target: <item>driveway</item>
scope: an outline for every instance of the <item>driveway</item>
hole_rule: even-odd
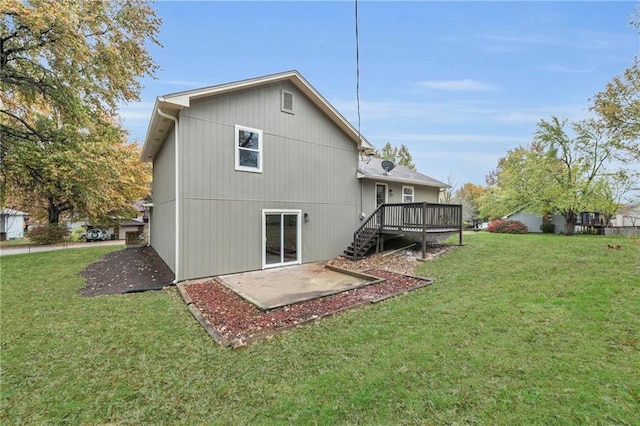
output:
[[[32,245],[34,246],[11,248],[4,248],[0,249],[0,256],[19,254],[33,253],[66,249],[75,248],[83,248],[101,246],[107,246],[124,245],[124,240],[110,240],[108,241],[86,243],[67,243],[56,245],[40,246]]]

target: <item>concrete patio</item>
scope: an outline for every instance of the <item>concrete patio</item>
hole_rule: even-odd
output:
[[[327,266],[323,263],[308,263],[310,264],[295,265],[228,275],[218,276],[218,281],[250,302],[265,310],[271,309],[348,290],[384,281],[384,279],[360,273]]]

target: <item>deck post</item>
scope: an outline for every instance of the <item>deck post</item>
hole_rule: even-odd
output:
[[[462,246],[463,223],[462,214],[462,205],[460,205],[458,211],[459,218],[458,222],[459,232],[459,246]]]
[[[422,206],[422,257],[424,260],[426,253],[426,220],[427,214],[426,216],[427,208],[427,203],[423,201]]]

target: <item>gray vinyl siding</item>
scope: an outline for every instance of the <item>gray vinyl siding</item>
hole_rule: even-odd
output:
[[[152,185],[153,205],[151,216],[151,245],[171,269],[175,271],[175,148],[175,129],[172,130],[164,144],[162,149],[154,160],[153,169],[153,181]]]
[[[415,202],[420,202],[439,203],[439,188],[430,187],[422,186],[414,186],[414,198]],[[402,194],[402,185],[400,185],[400,194]],[[394,194],[395,196],[395,189]]]
[[[541,227],[542,223],[542,217],[537,215],[533,213],[523,212],[518,212],[513,214],[508,217],[509,220],[519,221],[525,224],[528,228],[528,232],[533,233],[542,233]],[[563,216],[555,214],[551,216],[551,223],[555,225],[554,232],[559,233],[564,231],[565,224],[565,220]]]
[[[302,262],[308,262],[328,259],[341,253],[347,246],[358,223],[358,182],[355,175],[358,154],[356,144],[293,86],[286,82],[197,101],[180,112],[181,180],[182,204],[181,227],[182,278],[193,278],[258,269],[262,268],[262,209],[297,209],[309,215],[309,222],[302,224]],[[263,130],[263,173],[236,171],[234,153],[234,125],[240,125]],[[281,87],[294,93],[294,115],[280,111]]]

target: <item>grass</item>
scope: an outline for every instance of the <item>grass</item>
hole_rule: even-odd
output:
[[[13,239],[6,240],[4,241],[0,241],[0,248],[5,248],[16,247],[27,246],[31,244],[31,242],[26,238],[15,238]]]
[[[465,235],[465,246],[422,266],[419,273],[436,278],[434,285],[376,305],[359,308],[236,351],[220,348],[196,323],[174,290],[82,299],[77,292],[85,284],[77,272],[113,248],[106,247],[10,256],[1,260],[2,378],[0,422],[6,424],[39,423],[194,424],[271,424],[275,423],[364,424],[637,424],[640,401],[640,244],[638,240],[593,236],[501,235],[481,233]],[[605,244],[621,244],[621,250],[608,250]]]

